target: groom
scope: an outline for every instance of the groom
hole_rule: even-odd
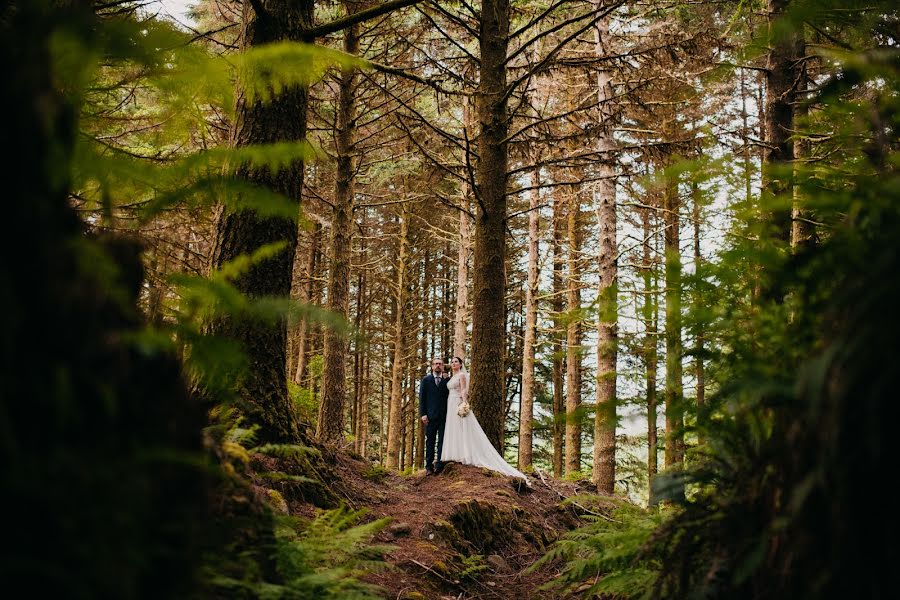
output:
[[[449,391],[447,384],[449,380],[445,377],[443,360],[437,357],[432,360],[432,372],[424,377],[420,382],[419,399],[419,413],[422,422],[425,426],[426,438],[426,474],[431,475],[439,473],[444,469],[441,457]],[[435,463],[435,438],[437,438],[437,462]]]

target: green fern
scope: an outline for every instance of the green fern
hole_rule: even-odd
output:
[[[649,538],[664,520],[660,513],[648,511],[627,503],[620,503],[610,514],[585,515],[587,525],[567,534],[550,548],[546,554],[528,568],[527,572],[533,572],[551,563],[563,564],[560,575],[542,587],[544,591],[560,590],[570,592],[578,589],[585,597],[600,596],[611,596],[619,598],[649,598],[660,569],[659,564],[644,557],[643,550]],[[606,504],[609,499],[597,497],[582,497],[587,502]]]
[[[355,578],[363,573],[381,570],[388,567],[382,557],[393,548],[388,546],[370,545],[369,540],[389,523],[391,519],[382,519],[358,525],[365,513],[342,506],[333,510],[322,512],[310,522],[304,525],[296,519],[288,517],[280,518],[277,523],[276,534],[278,541],[277,563],[287,582],[287,588],[313,589],[327,598],[377,598],[377,588],[358,582]]]

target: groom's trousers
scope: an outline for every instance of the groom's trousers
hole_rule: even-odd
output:
[[[443,442],[445,423],[445,419],[435,420],[429,419],[425,429],[426,437],[426,468],[433,468],[435,456],[435,440],[437,440],[437,462],[440,463]]]

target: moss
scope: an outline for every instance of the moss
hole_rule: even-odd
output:
[[[438,547],[434,544],[428,542],[422,541],[416,541],[415,546],[421,549],[430,553],[435,554],[438,552]]]
[[[374,463],[361,475],[366,479],[378,484],[382,483],[386,477],[390,474],[390,471],[379,464]]]
[[[431,525],[436,538],[438,537],[455,548],[460,549],[466,548],[466,543],[460,536],[455,526],[450,522],[443,520],[438,520]]]
[[[251,458],[246,449],[238,443],[226,440],[221,445],[223,452],[231,458],[238,460],[244,464],[250,464]]]
[[[462,555],[459,556],[462,568],[459,574],[460,579],[468,577],[468,578],[477,579],[479,575],[488,569],[488,565],[486,563],[483,555],[479,554],[469,555],[470,556]]]
[[[457,535],[483,554],[490,554],[497,549],[510,546],[513,542],[517,527],[517,518],[513,511],[506,511],[493,504],[474,500],[459,504],[450,517],[450,521]]]
[[[283,496],[277,490],[271,489],[265,489],[273,508],[282,513],[287,514],[289,513],[288,505]]]
[[[312,441],[303,439],[302,443],[303,451],[299,452],[292,450],[300,446],[272,446],[266,449],[266,453],[252,453],[249,468],[258,477],[267,480],[266,486],[276,483],[279,491],[288,502],[301,502],[310,503],[319,508],[335,508],[339,503],[339,497],[330,487],[340,482],[339,476],[320,450],[314,446]]]
[[[401,598],[405,600],[427,600],[425,595],[421,593],[413,591],[406,591]]]
[[[573,482],[583,481],[588,479],[588,474],[581,471],[574,471],[565,474],[564,480],[569,481],[575,481]]]
[[[435,572],[443,576],[447,577],[452,575],[451,571],[443,561],[435,560],[431,567]]]
[[[488,555],[526,543],[543,550],[550,542],[543,527],[531,519],[526,511],[517,506],[505,507],[482,500],[472,500],[457,504],[448,521],[437,521],[432,526],[437,535],[461,554],[468,555],[475,553]]]

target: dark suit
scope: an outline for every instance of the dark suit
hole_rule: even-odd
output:
[[[436,380],[432,372],[421,379],[419,394],[419,412],[420,418],[427,415],[428,423],[425,428],[426,436],[426,468],[430,469],[434,468],[435,448],[435,438],[437,438],[437,461],[439,470],[441,465],[441,457],[449,391],[447,385],[448,379],[441,378]]]

